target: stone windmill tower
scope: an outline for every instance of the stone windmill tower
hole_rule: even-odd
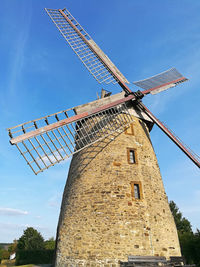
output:
[[[143,89],[143,91],[132,92],[127,85],[128,81],[95,43],[88,34],[75,19],[67,9],[60,10],[45,9],[71,47],[98,82],[117,83],[122,87],[122,92],[112,96],[103,90],[101,99],[28,122],[9,129],[10,140],[11,144],[15,144],[27,163],[36,174],[73,155],[66,185],[63,196],[57,234],[57,245],[55,266],[118,266],[120,261],[126,261],[128,256],[161,257],[181,256],[176,229],[169,207],[157,161],[151,142],[149,133],[154,123],[200,168],[199,157],[195,155],[184,146],[182,142],[147,109],[141,101],[142,97],[150,93],[154,94],[174,86],[187,80],[174,68],[150,78],[133,83]]]

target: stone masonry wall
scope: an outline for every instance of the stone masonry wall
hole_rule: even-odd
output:
[[[173,218],[169,208],[167,197],[164,188],[157,161],[145,123],[134,117],[134,121],[131,127],[122,133],[115,136],[111,142],[107,139],[101,141],[89,147],[74,155],[71,164],[66,185],[64,192],[58,228],[56,259],[56,267],[73,266],[119,266],[119,261],[127,261],[128,255],[155,256],[181,256],[178,238]],[[140,188],[140,195],[141,199],[135,200],[133,186],[134,182],[138,184]],[[136,157],[136,164],[129,163],[129,149],[134,149]]]

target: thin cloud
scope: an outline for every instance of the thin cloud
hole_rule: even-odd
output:
[[[54,208],[54,207],[58,208],[56,207],[60,207],[61,200],[61,196],[63,196],[59,193],[54,194],[48,201],[48,204],[49,206]]]
[[[16,22],[17,31],[14,32],[13,30],[7,31],[7,28],[3,29],[6,33],[7,38],[11,38],[9,39],[14,41],[8,46],[10,47],[9,51],[13,51],[7,54],[8,58],[6,64],[8,61],[8,74],[4,78],[5,86],[6,90],[4,90],[5,95],[3,99],[1,97],[0,102],[1,109],[6,116],[11,116],[10,110],[7,106],[8,103],[12,102],[12,98],[16,101],[19,96],[19,90],[18,86],[23,76],[23,70],[25,67],[26,53],[27,43],[29,38],[30,32],[31,21],[32,13],[32,8],[30,4],[26,6],[24,6],[21,11],[21,17],[20,22],[23,23],[23,27],[21,27]]]
[[[29,16],[25,16],[26,20],[24,24],[24,26],[21,30],[16,41],[15,42],[15,57],[13,58],[10,72],[10,76],[9,78],[10,82],[8,86],[10,92],[13,93],[14,89],[15,90],[17,79],[21,76],[22,70],[24,66],[24,60],[25,56],[24,53],[29,35],[30,30],[31,16],[30,12],[29,11]]]
[[[24,230],[29,227],[32,227],[39,230],[40,231],[49,231],[50,229],[48,227],[39,225],[31,224],[21,224],[5,223],[0,223],[0,229],[9,230]]]
[[[71,160],[71,157],[68,157],[63,160],[61,156],[61,154],[64,158],[66,156],[64,151],[61,147],[60,149],[58,149],[60,153],[60,155],[58,152],[54,152],[49,155],[47,156],[49,157],[45,156],[45,155],[40,158],[38,157],[37,156],[36,161],[37,161],[39,165],[43,166],[44,162],[48,167],[51,163],[56,164],[58,160],[59,161],[60,161],[59,163],[63,164]]]
[[[0,208],[0,215],[10,216],[14,216],[27,215],[28,213],[27,211],[19,210],[20,209],[5,208]]]
[[[36,219],[41,219],[41,216],[37,215],[39,216],[35,216]]]
[[[32,227],[36,229],[40,232],[41,232],[45,239],[47,239],[51,237],[51,236],[55,236],[55,232],[50,228],[48,226],[44,226],[32,224],[18,224],[14,223],[0,222],[0,232],[1,242],[6,243],[11,242],[15,239],[17,239],[22,235],[24,230],[29,227]]]
[[[30,226],[27,224],[15,224],[11,223],[1,222],[0,225],[0,229],[4,231],[5,232],[7,231],[20,230],[20,231],[25,229]]]

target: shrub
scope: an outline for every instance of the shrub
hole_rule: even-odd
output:
[[[54,250],[18,250],[16,256],[16,265],[33,264],[48,264],[53,262],[54,252]]]

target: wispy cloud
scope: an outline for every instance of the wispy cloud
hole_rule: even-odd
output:
[[[37,219],[41,219],[41,216],[38,215],[34,217]]]
[[[19,76],[22,70],[24,61],[24,51],[26,44],[28,36],[28,31],[24,32],[23,30],[19,36],[17,41],[16,42],[16,51],[11,70],[9,80],[10,78],[10,82],[8,87],[11,94],[12,93],[13,93],[16,83],[17,79]]]
[[[52,163],[54,164],[58,162],[59,161],[61,161],[61,163],[64,163],[70,160],[72,158],[68,157],[70,158],[65,158],[63,161],[62,158],[63,156],[64,158],[66,155],[65,151],[61,148],[57,150],[60,152],[53,152],[49,155],[48,156],[48,157],[44,155],[41,158],[37,157],[36,160],[39,164],[43,163],[43,162],[48,165],[50,165]],[[62,155],[62,157],[60,156]]]
[[[15,224],[11,223],[1,222],[0,225],[0,229],[2,229],[5,231],[3,232],[10,230],[8,231],[17,230],[15,229],[19,230],[23,230],[27,228],[28,227],[30,226],[27,224]]]
[[[25,16],[26,20],[22,29],[21,27],[21,32],[19,32],[19,34],[16,40],[15,41],[15,45],[14,49],[15,51],[15,55],[12,60],[12,63],[10,73],[9,82],[10,80],[8,87],[10,93],[12,94],[16,86],[16,83],[19,76],[21,75],[24,64],[24,60],[25,56],[24,55],[27,42],[27,41],[29,37],[30,27],[31,17],[29,13],[29,16]]]
[[[54,194],[48,201],[48,205],[51,207],[57,207],[55,208],[60,207],[61,197],[62,195],[59,193],[61,192]]]
[[[18,86],[23,76],[22,75],[25,64],[27,45],[28,39],[29,39],[31,20],[32,7],[27,5],[26,7],[24,6],[21,11],[21,15],[19,19],[13,18],[13,22],[14,26],[7,30],[8,27],[7,23],[3,30],[3,34],[5,32],[7,38],[13,41],[6,45],[8,48],[6,52],[7,53],[6,58],[6,69],[7,71],[4,78],[4,89],[3,87],[4,94],[4,98],[0,98],[0,106],[2,106],[2,111],[7,115],[11,114],[10,109],[7,107],[9,102],[12,102],[13,98],[16,101],[19,96],[19,90]],[[3,62],[5,65],[4,61]]]
[[[0,215],[13,216],[27,215],[28,213],[27,211],[19,210],[20,209],[5,208],[0,208]]]
[[[0,222],[0,242],[11,242],[15,239],[17,239],[22,235],[24,230],[29,227],[32,227],[36,229],[40,232],[42,233],[42,234],[45,238],[46,239],[52,236],[55,236],[55,232],[50,228],[47,226],[38,225],[34,224],[21,224],[5,222]]]
[[[38,229],[40,231],[49,231],[49,228],[45,226],[32,224],[22,224],[6,223],[0,223],[0,228],[6,230],[24,230],[29,227],[32,227]]]

